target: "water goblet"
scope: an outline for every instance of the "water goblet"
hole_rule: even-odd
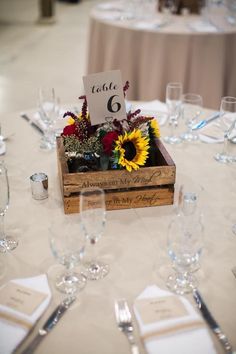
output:
[[[202,108],[202,98],[201,96],[197,94],[187,93],[182,96],[182,107],[183,117],[188,129],[187,130],[187,131],[180,136],[182,140],[190,142],[198,140],[198,134],[192,130],[193,125],[196,124],[200,116]]]
[[[169,289],[178,294],[183,294],[191,292],[197,287],[197,279],[193,274],[196,270],[196,264],[199,268],[199,260],[202,252],[203,244],[203,226],[200,218],[198,214],[194,213],[187,216],[183,214],[176,215],[172,220],[169,226],[167,243],[169,256],[172,262],[172,266],[175,272],[176,273],[170,275],[167,280],[167,285]]]
[[[66,271],[56,277],[55,284],[56,289],[63,293],[70,295],[75,294],[80,291],[85,287],[86,283],[86,276],[73,269],[79,265],[84,255],[85,249],[86,240],[82,231],[80,223],[78,221],[74,222],[74,218],[69,216],[65,216],[60,222],[59,219],[55,220],[51,225],[49,231],[49,240],[50,246],[52,253],[59,263],[66,267]]]
[[[166,143],[173,144],[177,144],[181,142],[182,141],[180,137],[176,134],[176,130],[179,123],[179,120],[181,116],[181,112],[182,102],[181,100],[182,96],[182,84],[177,82],[172,82],[174,83],[168,83],[167,87],[166,88],[166,100],[170,130],[170,135],[165,137],[164,140]]]
[[[94,249],[96,244],[103,234],[106,220],[106,215],[105,198],[104,191],[99,188],[86,188],[81,191],[80,198],[80,209],[81,221],[84,232],[91,245],[91,250],[93,253],[91,261],[86,264],[85,263],[86,275],[89,280],[96,280],[100,279],[104,277],[108,274],[109,270],[108,265],[103,263],[95,258]]]
[[[224,139],[223,148],[221,152],[216,154],[214,157],[217,162],[224,163],[228,163],[234,161],[228,152],[228,150],[229,138],[232,130],[233,130],[236,123],[236,98],[234,97],[227,96],[222,98],[221,102],[220,111],[220,117],[219,121],[222,131],[223,129],[224,135]]]
[[[7,210],[9,206],[10,196],[10,192],[8,176],[7,169],[3,161],[0,161],[0,214],[0,252],[5,252],[8,250],[10,251],[16,248],[18,244],[17,240],[11,236],[6,235],[4,229],[4,217]]]
[[[52,89],[42,89],[42,87],[39,91],[39,111],[40,117],[42,120],[45,126],[44,132],[44,136],[42,138],[40,146],[41,149],[50,150],[54,148],[56,143],[55,127],[58,114],[58,106],[56,100],[55,91],[52,87]]]
[[[194,181],[190,178],[186,176],[180,175],[178,174],[176,178],[175,190],[174,197],[174,208],[177,214],[181,214],[188,215],[193,214],[196,212],[201,213],[203,205],[203,196],[204,188],[199,184]]]

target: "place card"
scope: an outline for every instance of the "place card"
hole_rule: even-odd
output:
[[[88,105],[91,121],[95,124],[104,123],[107,119],[109,120],[116,119],[120,120],[126,118],[126,113],[125,104],[121,74],[120,70],[115,70],[111,71],[93,74],[83,77],[84,87]]]
[[[186,316],[188,313],[183,303],[178,297],[174,296],[164,296],[166,297],[147,298],[143,299],[139,299],[135,301],[135,306],[139,313],[144,324],[149,324],[157,322]]]
[[[0,289],[0,304],[8,307],[30,316],[41,304],[47,297],[47,294],[43,293],[27,287],[17,284],[13,282],[10,282]]]

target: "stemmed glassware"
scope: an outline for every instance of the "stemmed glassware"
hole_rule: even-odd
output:
[[[182,94],[182,84],[177,82],[172,82],[174,83],[169,83],[166,88],[166,102],[167,106],[169,123],[170,129],[170,135],[165,137],[164,140],[167,143],[173,144],[177,144],[181,142],[182,141],[180,137],[176,134],[176,128],[178,127],[180,116],[181,118],[181,114],[182,100],[181,102]]]
[[[42,89],[42,87],[39,91],[39,111],[40,117],[45,125],[44,135],[41,141],[41,145],[39,146],[43,149],[48,150],[54,149],[56,141],[55,128],[58,112],[58,107],[55,94],[55,90],[53,88],[51,89]]]
[[[93,253],[92,260],[84,265],[86,270],[86,275],[89,280],[96,280],[100,279],[104,277],[108,274],[109,270],[108,265],[103,263],[95,258],[94,251],[95,245],[101,237],[104,231],[106,219],[105,195],[103,190],[99,188],[86,188],[81,191],[80,198],[80,209],[81,221],[84,232],[91,245],[90,249]]]
[[[69,216],[65,216],[61,222],[59,218],[53,222],[49,230],[49,240],[50,246],[52,253],[59,263],[66,267],[66,271],[56,277],[55,284],[56,289],[63,293],[71,295],[75,294],[83,289],[86,284],[86,279],[85,275],[74,270],[75,267],[79,265],[84,255],[85,250],[86,240],[82,231],[81,226],[78,221],[74,222],[73,218]]]
[[[8,250],[12,250],[16,248],[18,244],[17,240],[11,236],[7,236],[5,233],[4,228],[4,217],[7,210],[9,206],[10,196],[10,191],[8,178],[7,169],[3,161],[0,161],[0,252],[5,252]]]
[[[183,117],[188,129],[186,132],[181,135],[181,139],[185,141],[189,141],[190,142],[198,140],[198,134],[194,133],[192,129],[193,125],[197,123],[198,120],[201,113],[202,107],[203,101],[202,103],[202,98],[201,96],[197,94],[187,93],[182,96],[182,107]]]
[[[214,156],[215,160],[219,162],[224,163],[232,162],[233,160],[228,151],[229,138],[232,130],[233,130],[236,123],[236,98],[234,97],[227,96],[222,98],[221,102],[220,111],[220,120],[219,120],[221,127],[224,132],[224,139],[223,150],[219,153],[218,153]]]
[[[172,266],[174,273],[169,275],[167,282],[167,286],[173,291],[179,294],[182,294],[190,292],[197,286],[197,280],[194,274],[200,267],[200,258],[203,247],[203,233],[204,229],[203,225],[202,200],[203,187],[187,179],[182,176],[177,185],[175,195],[175,214],[170,223],[168,230],[167,243],[169,256],[172,262]]]
[[[167,280],[167,286],[174,292],[181,295],[193,291],[197,286],[197,280],[193,273],[199,268],[199,261],[203,247],[203,225],[199,214],[194,212],[189,214],[179,214],[174,217],[169,226],[167,243],[169,256],[172,262],[172,266],[175,272],[176,273],[170,275]]]

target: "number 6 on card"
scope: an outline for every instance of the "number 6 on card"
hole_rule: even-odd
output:
[[[121,73],[118,69],[113,71],[103,72],[89,75],[84,77],[83,78],[85,93],[87,98],[88,106],[89,111],[92,124],[97,124],[106,122],[106,118],[113,119],[122,119],[126,118],[125,102],[124,97],[121,75]]]

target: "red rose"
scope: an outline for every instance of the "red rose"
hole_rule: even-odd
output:
[[[119,134],[115,131],[110,131],[112,132],[108,132],[102,139],[102,141],[104,153],[110,156],[111,156],[113,148],[113,144],[116,139],[117,141],[118,135]]]
[[[70,125],[68,125],[64,127],[62,135],[66,136],[73,135],[73,134],[76,135],[76,125],[74,124]]]

